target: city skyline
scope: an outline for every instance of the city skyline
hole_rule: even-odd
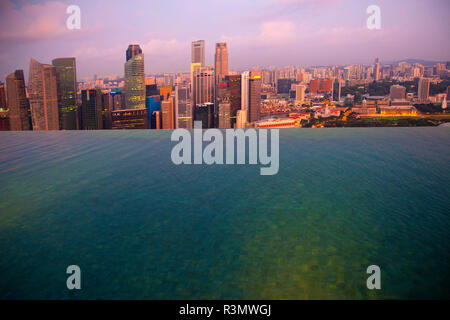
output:
[[[378,1],[381,11],[382,26],[380,30],[368,30],[366,25],[368,1],[323,0],[319,1],[295,0],[268,0],[255,3],[251,1],[203,1],[187,4],[176,1],[166,4],[138,1],[127,7],[127,3],[96,1],[87,8],[87,1],[77,1],[70,3],[63,1],[6,1],[0,3],[0,41],[5,44],[0,50],[0,73],[3,77],[16,69],[23,69],[26,74],[30,56],[47,64],[57,57],[77,57],[78,78],[91,77],[95,74],[107,76],[123,75],[123,50],[131,43],[140,43],[146,58],[145,73],[168,72],[189,72],[191,42],[200,39],[205,40],[205,65],[214,65],[214,52],[216,43],[226,42],[229,49],[229,70],[241,70],[261,66],[371,64],[374,56],[378,56],[381,62],[412,58],[439,61],[447,61],[450,43],[446,34],[448,27],[445,16],[450,6],[447,1],[398,1],[394,4],[384,1]],[[65,23],[68,16],[66,9],[69,4],[75,4],[81,7],[81,30],[67,30]],[[200,17],[201,22],[192,21],[190,13]],[[313,17],[320,13],[320,23]],[[404,34],[414,34],[414,40]],[[173,3],[175,10],[167,10]]]

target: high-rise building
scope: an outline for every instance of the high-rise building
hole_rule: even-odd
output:
[[[231,113],[230,112],[231,104],[229,101],[225,100],[221,101],[218,105],[218,128],[224,129],[231,128],[232,126],[230,117]]]
[[[379,81],[380,79],[381,74],[380,70],[380,66],[378,56],[375,60],[374,71],[374,79],[375,81]]]
[[[162,125],[162,129],[173,129],[175,128],[174,123],[174,110],[173,97],[169,97],[167,100],[161,101],[161,105]]]
[[[102,114],[103,106],[102,93],[100,89],[82,90],[81,94],[82,98],[81,117],[81,129],[86,130],[94,130],[103,129],[103,118]]]
[[[393,100],[404,100],[406,97],[406,89],[404,86],[396,85],[392,85],[390,88],[390,99]]]
[[[193,110],[191,101],[190,92],[189,86],[185,85],[177,85],[175,89],[175,127],[180,128],[193,129]]]
[[[29,96],[33,130],[59,130],[58,98],[57,70],[54,66],[46,64],[42,64],[32,58],[30,62],[29,83]]]
[[[289,94],[292,82],[291,79],[283,78],[277,80],[277,93],[280,94]]]
[[[214,127],[214,104],[212,103],[206,103],[204,104],[196,105],[194,109],[194,121],[201,121],[202,123],[202,127],[203,129],[212,128]]]
[[[242,88],[241,77],[240,75],[229,75],[224,78],[228,86],[229,90],[230,113],[231,128],[235,127],[236,121],[237,111],[241,109],[242,98],[242,94],[241,92]]]
[[[216,43],[215,56],[215,84],[217,85],[224,80],[225,77],[228,73],[228,55],[227,44],[223,42],[221,43]]]
[[[193,74],[192,97],[193,102],[193,106],[201,105],[207,103],[214,103],[214,67],[202,67],[200,68],[196,68]]]
[[[26,97],[25,82],[24,77],[23,70],[17,70],[6,77],[7,87],[7,92],[9,112],[10,124],[10,130],[30,130],[29,118],[28,111],[28,102]]]
[[[300,104],[300,105],[304,103],[305,101],[305,96],[306,86],[303,84],[299,84],[295,86],[295,100],[296,104]]]
[[[199,40],[192,42],[191,53],[191,62],[194,63],[201,63],[201,66],[205,66],[205,41],[203,40]]]
[[[424,102],[428,100],[429,96],[430,83],[430,79],[426,78],[421,78],[419,79],[418,90],[418,98],[419,100]]]
[[[142,52],[139,47],[139,50],[134,47],[131,51],[133,55],[128,59],[128,51],[130,50],[130,46],[127,51],[127,61],[125,64],[125,109],[144,109],[145,105],[146,89],[145,84],[144,61],[144,54],[135,52]]]
[[[236,124],[236,128],[245,128],[247,121],[247,110],[238,110],[237,115]]]
[[[248,71],[246,71],[241,74],[241,109],[244,110],[248,110],[249,97],[248,92],[249,94],[249,84],[250,72]]]
[[[0,109],[7,109],[6,100],[6,94],[5,87],[5,83],[1,82],[0,82]]]
[[[309,88],[309,92],[312,94],[317,94],[319,90],[319,81],[318,79],[314,79],[310,81]]]
[[[75,58],[60,58],[52,60],[52,65],[56,67],[58,74],[59,83],[58,90],[59,125],[60,130],[77,130],[77,123],[76,119],[77,115],[76,96],[77,89],[76,84],[76,62]]]
[[[126,61],[128,61],[133,57],[137,55],[138,55],[142,54],[142,50],[139,45],[136,45],[130,44],[128,48],[127,47],[126,56]]]
[[[257,77],[254,78],[252,74],[250,75],[249,84],[249,100],[248,121],[252,122],[260,120],[261,95],[261,79]]]

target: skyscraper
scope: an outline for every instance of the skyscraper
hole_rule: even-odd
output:
[[[261,79],[257,77],[253,77],[252,73],[250,76],[249,83],[249,100],[248,121],[250,122],[254,122],[260,120],[260,116],[261,94]]]
[[[173,97],[169,97],[169,99],[162,101],[161,102],[162,125],[162,129],[174,129],[174,112]]]
[[[201,66],[205,66],[205,41],[203,40],[192,41],[191,54],[191,63],[201,63]]]
[[[76,96],[77,89],[76,86],[76,63],[75,58],[59,58],[52,61],[52,65],[55,66],[58,72],[58,76],[59,82],[58,91],[59,123],[59,128],[62,130],[77,130],[76,115],[77,115]]]
[[[215,81],[216,85],[223,81],[225,77],[228,73],[228,55],[227,44],[225,43],[216,43],[215,56]]]
[[[303,84],[299,84],[295,86],[296,93],[295,98],[295,100],[296,104],[300,104],[300,105],[304,103],[305,101],[305,94],[306,86]]]
[[[2,82],[0,82],[0,109],[5,109],[7,108],[6,101],[6,97],[5,84]]]
[[[193,102],[193,107],[203,104],[208,103],[214,103],[214,67],[202,67],[200,68],[196,68],[193,74],[192,98]]]
[[[241,74],[241,109],[244,110],[248,110],[249,96],[248,97],[249,89],[249,82],[250,72],[248,71],[246,71]]]
[[[231,127],[235,127],[236,121],[237,111],[241,108],[242,98],[241,91],[242,87],[241,80],[241,75],[229,75],[225,77],[225,80],[228,85],[229,91],[230,113]]]
[[[139,45],[136,45],[130,44],[126,52],[126,61],[128,61],[133,57],[137,55],[142,54],[142,50]]]
[[[57,70],[54,66],[46,64],[42,64],[32,58],[30,62],[29,83],[29,89],[30,105],[33,130],[58,130],[59,128],[58,99],[57,82]]]
[[[9,112],[10,124],[10,130],[30,130],[29,118],[28,113],[28,104],[26,96],[24,75],[22,70],[17,70],[6,77],[7,86],[7,92]]]
[[[380,71],[380,66],[378,56],[375,60],[374,73],[374,79],[375,81],[379,81],[380,79],[381,72]]]
[[[421,78],[419,79],[418,90],[418,99],[423,102],[427,101],[429,97],[430,81],[430,79],[426,78]]]
[[[201,121],[202,123],[202,127],[203,129],[212,128],[214,127],[214,104],[212,103],[206,103],[204,104],[196,105],[194,109],[194,121]]]
[[[175,127],[180,128],[193,129],[193,112],[190,94],[189,86],[185,85],[177,85],[175,89]]]
[[[141,52],[139,46],[134,45],[130,45],[127,51],[127,61],[125,64],[125,109],[145,109],[145,101],[146,91],[145,84],[144,61],[144,56]],[[128,60],[128,55],[129,51],[131,56]]]
[[[102,93],[100,89],[93,90],[82,90],[82,106],[81,110],[82,116],[82,121],[81,128],[84,130],[95,130],[102,129],[103,127],[102,108],[103,110],[102,101]]]

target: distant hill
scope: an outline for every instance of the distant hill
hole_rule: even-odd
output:
[[[391,62],[387,62],[381,61],[381,64],[395,64],[395,65],[401,62],[405,62],[411,64],[417,63],[421,64],[425,66],[432,66],[438,63],[441,63],[446,64],[447,61],[431,61],[419,59],[402,59],[404,60],[399,60]]]

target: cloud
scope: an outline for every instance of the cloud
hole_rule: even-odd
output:
[[[276,46],[285,45],[289,43],[295,39],[295,23],[288,21],[270,21],[262,24],[259,35],[258,35],[257,39],[261,44],[271,46]]]

